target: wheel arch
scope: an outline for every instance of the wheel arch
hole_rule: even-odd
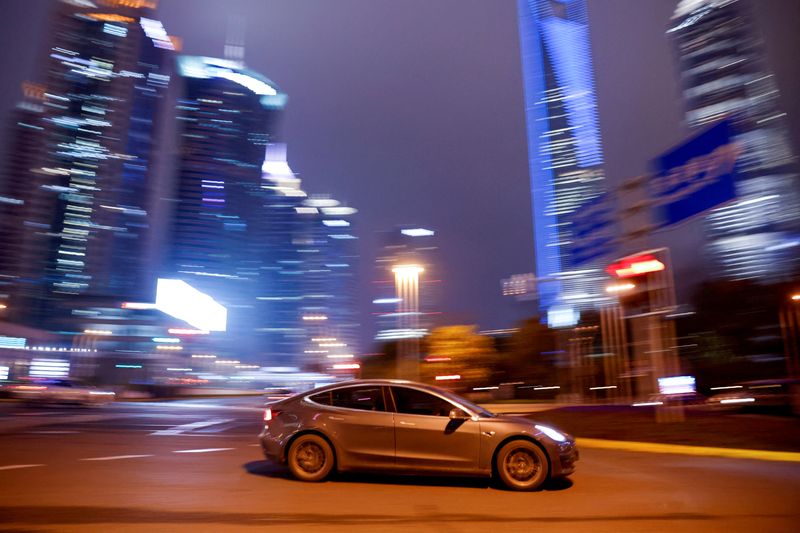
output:
[[[317,429],[304,429],[292,435],[285,445],[282,452],[282,462],[285,463],[288,461],[288,452],[294,442],[302,436],[312,434],[320,437],[327,442],[331,449],[332,450],[334,463],[333,469],[338,471],[339,460],[338,462],[337,450],[332,440],[323,432]]]
[[[491,460],[491,468],[492,478],[496,479],[498,477],[497,466],[497,457],[501,449],[507,444],[516,440],[521,440],[533,443],[535,445],[542,451],[547,461],[548,469],[547,479],[550,479],[552,475],[552,464],[550,455],[545,447],[536,439],[530,435],[522,434],[517,434],[508,436],[496,445],[492,453]]]

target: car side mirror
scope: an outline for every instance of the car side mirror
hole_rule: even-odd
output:
[[[459,408],[455,408],[450,410],[449,415],[450,420],[462,420],[469,419],[470,415],[463,410]]]

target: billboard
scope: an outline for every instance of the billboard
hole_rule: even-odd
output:
[[[737,159],[742,150],[740,145],[733,140],[733,127],[729,120],[724,120],[654,160],[655,171],[651,181],[652,194],[655,201],[656,215],[655,223],[657,228],[663,228],[679,223],[736,198],[735,183],[735,168]]]
[[[177,279],[168,279],[158,278],[157,283],[157,290],[155,307],[166,314],[185,322],[199,330],[208,331],[225,331],[227,323],[227,309],[216,301],[210,296],[196,289],[184,281]]]
[[[571,262],[573,266],[578,266],[603,257],[607,255],[613,251],[615,244],[614,206],[610,195],[606,193],[596,197],[586,202],[571,216],[572,230]]]

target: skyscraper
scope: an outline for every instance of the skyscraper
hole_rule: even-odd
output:
[[[218,299],[229,311],[226,353],[248,362],[283,367],[320,367],[327,360],[312,345],[312,338],[330,338],[354,351],[355,321],[352,284],[357,259],[347,243],[355,239],[348,220],[356,211],[331,198],[309,197],[287,161],[287,146],[278,141],[278,123],[287,99],[273,82],[236,61],[204,57],[180,56],[177,67],[184,86],[178,105],[178,119],[182,125],[178,181],[175,193],[167,271],[170,276],[181,279]]]
[[[255,298],[265,290],[265,269],[269,254],[267,205],[273,195],[261,176],[268,146],[276,140],[278,121],[287,98],[270,80],[234,61],[206,57],[180,56],[177,61],[179,78],[182,84],[178,105],[180,159],[178,165],[169,238],[169,252],[165,269],[168,276],[183,280],[220,301],[229,311],[229,337],[236,342],[236,351],[258,360],[263,359],[267,349],[252,333],[270,321]]]
[[[152,267],[151,227],[157,176],[154,148],[159,142],[157,119],[169,84],[172,41],[154,15],[155,2],[142,0],[104,0],[97,3],[62,0],[55,7],[48,55],[41,70],[42,90],[28,95],[20,108],[14,136],[22,151],[16,152],[4,176],[3,229],[0,239],[24,261],[3,265],[2,279],[11,298],[10,319],[49,328],[59,319],[58,309],[69,310],[71,300],[79,296],[114,296],[121,299],[142,297],[150,287]]]
[[[601,140],[597,112],[586,5],[585,0],[519,0],[518,5],[527,128],[537,279],[541,311],[550,312],[562,308],[586,308],[606,298],[601,291],[602,271],[596,263],[579,264],[572,252],[573,237],[571,216],[583,205],[605,191]]]
[[[800,242],[800,184],[783,114],[778,105],[778,87],[766,64],[763,47],[754,28],[755,18],[745,3],[737,0],[682,0],[677,6],[668,35],[675,48],[686,111],[686,123],[691,128],[702,128],[724,118],[730,118],[736,131],[735,139],[743,148],[738,164],[737,201],[711,211],[705,218],[709,249],[723,277],[734,279],[777,280],[787,275],[796,267]]]

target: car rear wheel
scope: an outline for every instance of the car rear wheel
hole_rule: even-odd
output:
[[[299,480],[313,482],[324,480],[332,471],[334,464],[334,456],[332,448],[326,440],[317,435],[307,434],[299,437],[291,444],[288,454],[288,466],[293,476]]]
[[[549,467],[547,457],[540,447],[528,440],[515,440],[508,443],[501,448],[496,457],[496,470],[501,480],[509,489],[522,491],[534,490],[540,487],[548,477]]]

